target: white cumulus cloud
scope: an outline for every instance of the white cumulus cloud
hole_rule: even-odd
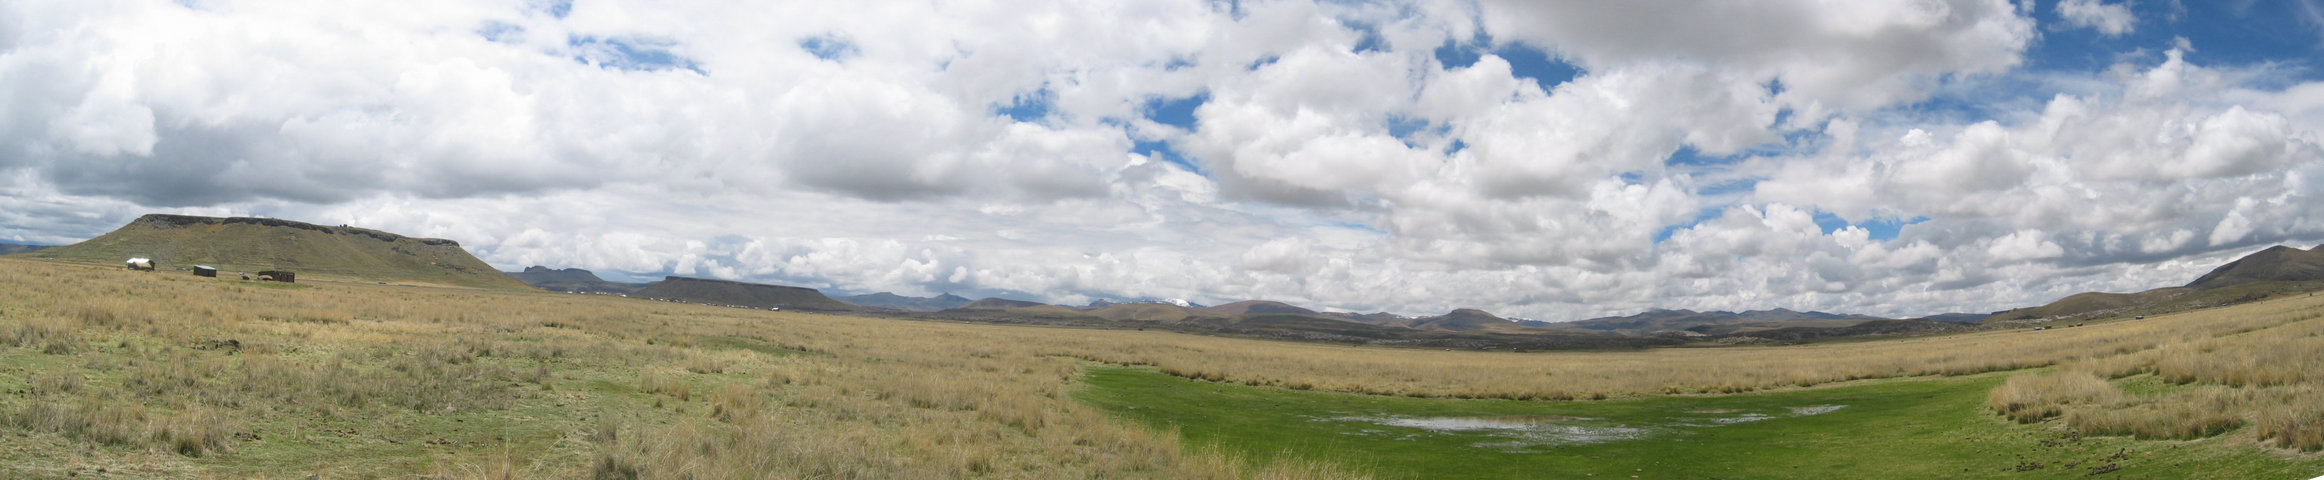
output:
[[[2119,36],[2134,31],[2137,19],[2126,4],[2108,4],[2098,0],[2064,0],[2056,5],[2057,13],[2071,26],[2083,28],[2092,28],[2107,36]]]
[[[1899,316],[2020,306],[2083,290],[2128,290],[2179,282],[2233,255],[2273,244],[2324,240],[2317,199],[2324,191],[2324,88],[2284,64],[2205,64],[2185,41],[2154,55],[2124,53],[2105,71],[2026,71],[2042,41],[2032,11],[2004,0],[1718,1],[1679,9],[1657,2],[1384,0],[1367,2],[1143,0],[1112,2],[866,3],[419,1],[377,5],[269,1],[107,1],[0,3],[0,240],[59,244],[96,235],[144,212],[271,216],[455,239],[498,267],[583,267],[623,279],[700,274],[859,292],[998,294],[1069,304],[1100,298],[1182,298],[1210,304],[1260,297],[1334,309],[1427,314],[1474,306],[1513,316],[1563,320],[1655,308],[1828,310]],[[2056,6],[2066,26],[2118,37],[2141,27],[2124,4],[2075,0]]]

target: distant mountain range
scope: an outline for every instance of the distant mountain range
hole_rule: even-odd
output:
[[[1942,314],[1930,315],[1924,318],[1931,320],[1958,323],[1974,323],[1990,316],[1992,313],[1946,313]]]
[[[923,318],[984,322],[1131,328],[1152,328],[1206,334],[1327,342],[1438,347],[1531,349],[1633,347],[1674,344],[1674,340],[1531,326],[1503,319],[1482,311],[1464,309],[1433,317],[1403,317],[1384,313],[1374,314],[1322,312],[1274,301],[1251,300],[1206,307],[1191,307],[1168,303],[1114,303],[1092,308],[1078,309],[1027,301],[987,298],[954,309],[917,315]]]
[[[340,278],[488,288],[544,288],[552,291],[625,294],[634,297],[738,307],[851,313],[924,319],[1120,328],[1157,328],[1195,333],[1335,342],[1474,348],[1594,348],[1675,344],[1711,337],[1790,341],[1840,336],[1912,334],[2160,313],[2261,300],[2275,296],[2324,290],[2324,248],[2270,247],[2221,266],[2185,285],[2125,294],[2084,292],[2049,304],[1983,315],[1954,313],[1902,320],[1856,315],[1776,309],[1738,312],[1665,310],[1563,323],[1514,321],[1477,309],[1458,309],[1438,316],[1408,317],[1385,313],[1322,312],[1281,302],[1252,300],[1207,307],[1180,301],[1094,302],[1079,308],[997,298],[970,300],[961,296],[911,297],[885,292],[834,299],[810,288],[674,276],[652,283],[609,282],[586,270],[533,266],[518,272],[496,272],[451,240],[420,238],[349,226],[326,226],[278,219],[151,214],[89,241],[28,251],[29,247],[0,244],[0,251],[23,257],[114,264],[131,257],[151,258],[168,270],[204,265],[226,271],[295,270],[306,278]]]
[[[853,312],[867,309],[829,298],[816,290],[807,288],[688,277],[671,276],[630,293],[634,297],[728,306],[826,312]]]
[[[1125,301],[1119,301],[1103,299],[1098,299],[1092,301],[1081,309],[1092,309],[1121,304],[1131,304],[1140,303],[1163,304],[1173,305],[1183,307],[1189,307],[1198,308],[1204,306],[1198,304],[1179,299],[1144,299]]]
[[[639,298],[723,306],[825,312],[877,312],[881,307],[868,308],[839,301],[810,288],[667,275],[663,280],[646,283],[630,283],[606,281],[589,270],[575,268],[555,269],[543,266],[531,266],[522,271],[502,273],[538,288],[551,291],[573,293],[617,294]]]
[[[575,268],[556,269],[540,266],[533,266],[519,272],[503,272],[508,275],[534,287],[556,292],[618,294],[628,294],[644,288],[650,284],[643,283],[627,283],[606,281],[587,270]]]
[[[1724,311],[1700,312],[1689,310],[1664,310],[1659,309],[1628,316],[1597,318],[1564,324],[1574,328],[1637,335],[1676,331],[1713,335],[1793,327],[1834,328],[1851,326],[1865,322],[1891,319],[1861,315],[1839,314],[1820,312],[1799,312],[1786,309],[1758,310],[1737,313]]]
[[[28,252],[48,248],[50,246],[42,245],[16,244],[12,243],[0,243],[0,255]]]
[[[534,267],[508,274],[546,290],[586,293],[624,293],[635,297],[729,306],[769,307],[995,323],[1157,328],[1203,333],[1336,342],[1427,345],[1531,345],[1539,349],[1566,346],[1644,345],[1614,338],[1643,338],[1683,331],[1689,336],[1711,336],[1783,329],[1811,329],[1786,335],[1805,339],[1831,335],[1814,329],[1835,329],[1888,319],[1867,316],[1771,310],[1738,313],[1659,310],[1626,317],[1610,317],[1567,323],[1510,320],[1479,309],[1459,309],[1437,316],[1408,317],[1387,313],[1322,312],[1277,301],[1249,300],[1205,307],[1181,301],[1095,302],[1080,308],[1001,298],[970,299],[950,294],[917,298],[888,292],[829,298],[805,288],[677,277],[646,284],[606,282],[587,270]],[[712,293],[710,286],[758,289],[757,297]],[[694,283],[690,288],[668,288],[672,282]],[[845,311],[824,300],[856,307]],[[1672,340],[1643,340],[1650,344]]]
[[[1212,306],[1146,301],[1123,303],[1100,300],[1078,308],[999,298],[974,300],[946,293],[935,297],[913,297],[884,292],[831,299],[798,287],[763,286],[788,290],[787,300],[766,303],[797,309],[832,309],[831,304],[849,305],[857,313],[994,323],[1156,328],[1200,333],[1318,341],[1431,346],[1504,346],[1516,348],[1557,348],[1577,346],[1642,345],[1729,338],[1763,341],[1805,341],[1823,338],[1877,335],[1908,335],[2131,314],[2155,313],[2257,300],[2275,295],[2324,289],[2324,246],[2308,250],[2276,246],[2226,264],[2186,285],[2130,294],[2090,293],[2074,295],[2048,305],[1987,314],[1949,313],[1909,319],[1782,309],[1742,311],[1651,310],[1637,314],[1558,323],[1508,319],[1477,309],[1458,309],[1438,316],[1408,317],[1386,313],[1322,312],[1281,302],[1250,300]],[[644,285],[603,282],[585,270],[536,267],[510,274],[550,290],[585,291]],[[748,304],[689,293],[657,293],[657,298],[727,304]]]
[[[837,297],[837,300],[859,306],[917,312],[933,312],[962,307],[972,302],[970,299],[946,293],[933,297],[917,297],[903,296],[888,292],[878,292],[873,294]]]

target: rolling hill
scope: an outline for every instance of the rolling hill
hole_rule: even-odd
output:
[[[1710,334],[1725,334],[1750,329],[1772,329],[1797,327],[1818,328],[1846,327],[1866,322],[1886,319],[1877,317],[1819,312],[1800,312],[1787,309],[1758,310],[1742,312],[1677,310],[1657,309],[1629,316],[1596,318],[1562,324],[1573,328],[1636,335],[1646,335],[1660,332],[1683,331]]]
[[[1923,318],[1930,320],[1959,323],[1973,323],[1983,319],[1991,315],[1991,313],[1944,313],[1942,314],[1929,315]]]
[[[588,270],[576,268],[552,269],[542,266],[533,266],[519,272],[502,272],[534,287],[559,292],[627,294],[644,288],[651,284],[613,282],[604,280]]]
[[[327,226],[269,218],[232,217],[224,218],[149,213],[110,233],[78,243],[19,254],[34,257],[111,264],[133,257],[152,258],[164,271],[207,264],[226,272],[254,272],[264,270],[291,270],[304,278],[331,277],[388,282],[406,282],[487,288],[531,289],[527,285],[492,268],[450,240],[412,237],[375,230],[345,226]]]
[[[807,288],[677,276],[671,276],[631,293],[633,297],[694,303],[762,308],[779,308],[789,310],[833,312],[860,312],[868,309],[834,300],[813,289]]]
[[[1419,318],[1407,317],[1385,312],[1379,312],[1368,314],[1362,314],[1350,312],[1326,312],[1325,315],[1347,321],[1384,326],[1411,327]]]
[[[1214,306],[1191,309],[1194,311],[1210,315],[1227,317],[1250,314],[1282,314],[1313,315],[1319,313],[1312,310],[1280,302],[1259,300],[1248,300]]]
[[[2213,306],[2254,301],[2284,294],[2324,290],[2324,245],[2305,250],[2286,246],[2273,246],[2245,256],[2216,268],[2183,286],[2167,287],[2132,293],[2087,292],[2071,295],[2046,305],[1997,312],[1979,322],[1990,324],[2023,324],[2085,320],[2112,316],[2155,314]]]
[[[1442,316],[1420,318],[1413,322],[1412,328],[1425,329],[1459,331],[1493,331],[1502,332],[1536,330],[1481,310],[1471,309],[1457,309]]]
[[[984,298],[938,313],[968,313],[982,315],[989,319],[991,315],[1003,315],[1042,323],[1060,321],[1073,322],[1091,318],[1086,313],[1067,307],[1027,301],[998,298]]]
[[[933,297],[919,297],[903,296],[888,292],[879,292],[871,294],[839,297],[834,299],[851,304],[867,307],[920,312],[933,312],[957,308],[971,303],[970,299],[946,293]]]
[[[1148,322],[1170,324],[1180,323],[1203,317],[1192,309],[1176,305],[1152,303],[1120,303],[1087,310],[1087,314],[1112,321],[1121,322]]]
[[[2298,282],[2324,280],[2324,244],[2311,249],[2303,250],[2286,246],[2274,246],[2246,256],[2221,266],[2189,283],[2185,287],[2201,290],[2206,290],[2264,281]]]
[[[967,322],[1114,328],[1161,329],[1198,334],[1337,343],[1487,350],[1501,348],[1515,350],[1538,349],[1625,348],[1682,343],[1678,340],[1541,326],[1511,321],[1480,310],[1463,309],[1441,316],[1409,318],[1390,314],[1324,313],[1280,302],[1253,300],[1208,307],[1190,307],[1166,303],[1117,303],[1089,309],[1077,309],[1029,301],[989,298],[939,312],[891,312],[900,317]]]
[[[5,243],[0,243],[0,255],[20,253],[41,250],[49,247],[44,245],[36,245]]]

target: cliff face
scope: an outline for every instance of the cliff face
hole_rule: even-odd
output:
[[[493,269],[451,240],[412,237],[376,230],[345,226],[326,226],[272,218],[220,217],[149,214],[104,235],[77,244],[40,250],[38,257],[113,263],[129,257],[150,257],[164,270],[205,264],[226,271],[292,270],[307,278],[334,277],[376,281],[395,281],[492,288],[528,289],[532,288]]]

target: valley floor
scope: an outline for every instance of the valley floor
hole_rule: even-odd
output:
[[[0,478],[378,477],[483,478],[1584,478],[1730,478],[2082,476],[2181,478],[2211,473],[2298,478],[2324,473],[2324,395],[2324,300],[2306,297],[2039,332],[2019,330],[1836,344],[1521,354],[1348,347],[1129,331],[975,325],[730,309],[599,296],[329,282],[282,285],[0,258]]]
[[[1387,478],[1766,478],[2078,478],[2108,474],[2117,478],[2309,478],[2324,470],[2324,462],[2232,440],[2144,441],[2128,437],[2085,436],[2053,424],[2019,425],[1979,406],[2006,373],[1869,381],[1834,387],[1719,396],[1667,396],[1584,402],[1425,399],[1309,392],[1188,381],[1146,369],[1103,367],[1094,370],[1080,396],[1117,414],[1178,431],[1194,443],[1219,445],[1235,450],[1328,460]]]

